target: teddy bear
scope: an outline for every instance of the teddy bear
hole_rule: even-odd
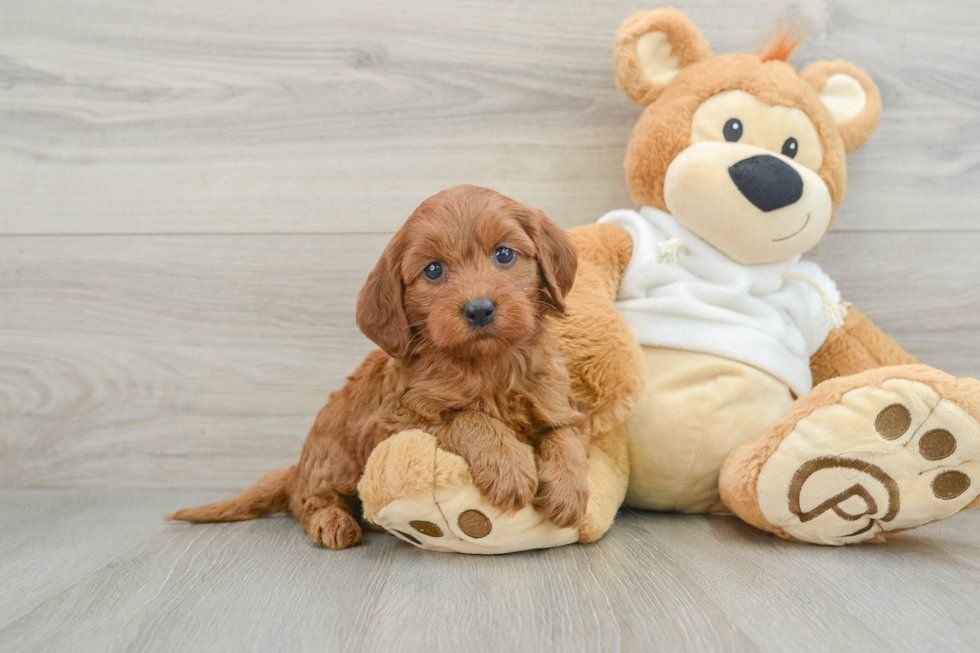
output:
[[[882,542],[892,533],[944,519],[980,504],[980,404],[980,381],[952,376],[919,363],[841,296],[836,284],[815,264],[801,259],[830,230],[846,184],[845,155],[863,146],[876,128],[882,108],[878,89],[867,73],[844,61],[820,61],[798,71],[787,60],[800,39],[788,30],[759,52],[715,56],[695,24],[674,8],[634,15],[621,26],[613,52],[617,86],[644,109],[627,148],[624,173],[638,210],[612,211],[595,224],[570,230],[581,260],[564,318],[552,322],[572,377],[575,399],[591,408],[593,439],[588,459],[589,505],[580,527],[561,529],[541,518],[531,505],[507,514],[493,510],[475,491],[464,460],[439,449],[434,436],[416,431],[398,434],[377,446],[358,487],[366,520],[419,547],[444,551],[495,553],[596,541],[609,529],[620,505],[659,511],[730,514],[786,540],[828,545]]]

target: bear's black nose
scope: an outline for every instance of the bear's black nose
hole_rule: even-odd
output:
[[[729,167],[729,173],[736,186],[749,201],[762,211],[769,212],[793,204],[801,198],[803,191],[803,181],[798,172],[785,162],[772,155],[756,155],[740,161]]]
[[[496,306],[493,301],[485,297],[471,299],[465,303],[463,307],[463,313],[469,324],[474,327],[481,327],[485,326],[493,321]]]

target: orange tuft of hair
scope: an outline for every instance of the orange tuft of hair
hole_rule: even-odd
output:
[[[766,38],[763,44],[756,52],[762,62],[773,61],[787,61],[795,49],[805,40],[807,31],[805,26],[798,26],[795,16],[790,21],[788,25],[784,27],[781,20],[776,27]]]

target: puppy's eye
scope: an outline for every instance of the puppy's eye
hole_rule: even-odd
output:
[[[439,262],[431,262],[424,270],[424,275],[427,280],[432,281],[437,281],[442,277],[444,272],[442,264]]]
[[[495,249],[494,258],[497,264],[505,267],[513,264],[517,254],[510,248],[502,246]]]
[[[743,134],[743,126],[740,120],[736,118],[730,118],[725,124],[723,128],[723,134],[726,141],[731,142],[735,142],[739,141]]]
[[[790,158],[795,158],[798,152],[799,148],[797,139],[790,137],[784,143],[782,147],[782,154]]]

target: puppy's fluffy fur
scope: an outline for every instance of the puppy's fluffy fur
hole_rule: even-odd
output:
[[[277,511],[293,511],[314,543],[337,550],[359,543],[362,531],[356,518],[356,488],[370,453],[380,441],[402,430],[420,428],[436,435],[442,448],[462,456],[470,466],[475,485],[491,504],[501,509],[518,509],[532,500],[545,517],[562,527],[578,525],[587,506],[586,455],[589,433],[587,418],[570,405],[571,389],[566,367],[546,326],[546,315],[564,312],[564,300],[574,280],[578,260],[571,239],[541,212],[487,189],[460,185],[425,200],[392,239],[360,294],[356,316],[360,329],[383,349],[372,352],[319,413],[296,466],[271,472],[252,488],[227,501],[180,511],[169,518],[197,522],[246,520]],[[489,298],[496,306],[493,322],[480,328],[467,323],[462,305],[473,298]],[[422,272],[433,262],[441,263],[443,275],[432,281]],[[517,254],[512,263],[502,264],[495,253],[502,246]],[[536,453],[533,464],[522,450],[522,443],[531,443]]]

